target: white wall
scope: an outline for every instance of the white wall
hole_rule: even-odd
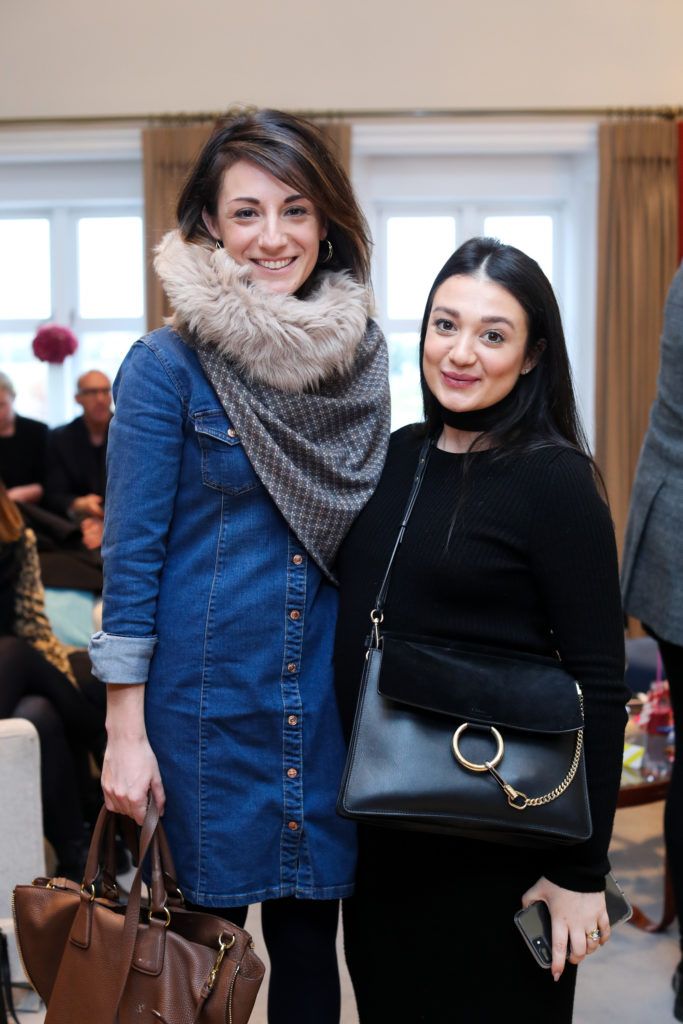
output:
[[[214,111],[239,101],[297,109],[493,108],[658,105],[677,105],[683,103],[683,3],[679,0],[490,0],[484,3],[458,0],[298,0],[295,4],[276,0],[123,0],[0,0],[0,119]]]

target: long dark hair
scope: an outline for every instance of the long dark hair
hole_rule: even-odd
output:
[[[494,238],[476,237],[464,242],[446,262],[435,279],[427,300],[420,335],[420,369],[426,428],[431,436],[438,436],[443,426],[438,402],[427,386],[422,367],[425,340],[435,294],[440,285],[453,275],[482,276],[502,286],[517,300],[526,313],[528,325],[526,356],[537,356],[537,363],[530,372],[520,378],[514,389],[516,400],[508,406],[495,426],[478,437],[471,448],[494,447],[500,456],[514,450],[526,450],[551,443],[570,446],[590,456],[587,440],[578,414],[572,383],[572,376],[558,304],[551,285],[538,263],[523,252]]]
[[[211,217],[216,215],[218,198],[225,170],[240,160],[247,160],[294,188],[312,202],[327,225],[327,236],[333,247],[333,258],[325,264],[325,270],[348,270],[360,283],[368,283],[370,275],[370,241],[367,223],[356,199],[348,177],[339,160],[332,152],[320,129],[305,119],[278,110],[264,109],[255,112],[239,114],[220,123],[202,150],[186,181],[177,205],[177,219],[182,236],[188,241],[215,244],[202,218],[204,208]],[[323,242],[323,256],[328,246]]]

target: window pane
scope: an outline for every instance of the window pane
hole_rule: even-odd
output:
[[[551,282],[553,273],[553,220],[551,216],[529,215],[517,215],[513,216],[489,216],[484,219],[484,235],[495,237],[521,250],[538,262]]]
[[[47,218],[18,218],[14,219],[0,219],[0,319],[30,319],[35,321],[49,319],[51,315],[50,244],[50,224]]]
[[[15,410],[20,414],[33,418],[46,421],[48,408],[47,394],[48,376],[48,364],[40,361],[34,356],[31,347],[34,332],[29,333],[0,333],[0,369],[10,377],[16,391]]]
[[[105,373],[113,381],[122,361],[130,347],[139,336],[139,332],[121,331],[112,331],[108,332],[89,332],[83,334],[80,343],[80,373],[95,369]]]
[[[416,331],[404,333],[391,333],[388,337],[392,415],[391,429],[395,429],[406,424],[421,421],[423,417],[418,361],[419,335]]]
[[[143,317],[143,266],[142,221],[141,217],[85,217],[78,220],[79,314],[83,318]]]
[[[455,249],[456,233],[455,218],[446,216],[412,216],[408,217],[388,217],[387,224],[387,309],[389,318],[421,320],[427,296],[435,276],[443,264]]]

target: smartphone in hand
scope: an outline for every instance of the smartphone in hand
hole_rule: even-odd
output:
[[[528,947],[541,967],[550,968],[552,961],[552,942],[550,913],[545,902],[539,901],[516,913],[514,919]],[[611,872],[606,877],[605,897],[608,916],[611,926],[629,919],[632,915],[632,908],[627,898]]]

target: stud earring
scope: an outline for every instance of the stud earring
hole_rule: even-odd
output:
[[[215,249],[219,251],[224,248],[222,241],[220,239],[216,239],[215,242]]]
[[[332,244],[329,239],[325,239],[327,246],[327,252],[325,256],[319,260],[324,264],[330,262],[333,256],[333,252],[334,252]]]

